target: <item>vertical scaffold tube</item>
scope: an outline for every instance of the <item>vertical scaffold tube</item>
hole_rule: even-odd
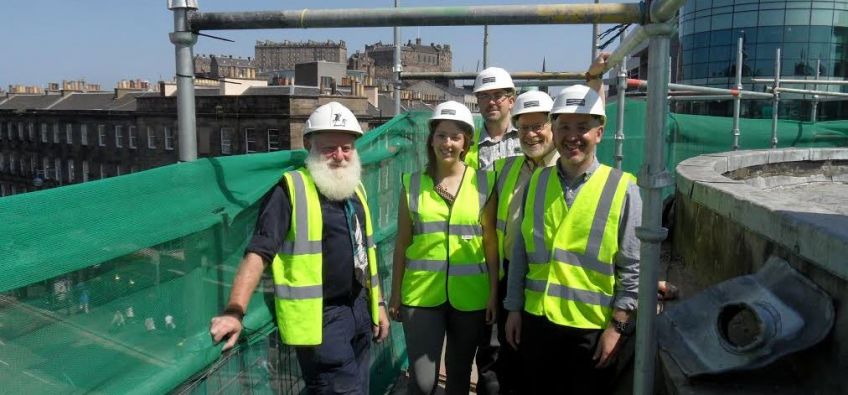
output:
[[[197,149],[194,80],[194,73],[192,49],[197,40],[197,36],[188,30],[187,15],[189,9],[196,9],[196,2],[169,0],[169,7],[174,13],[174,32],[169,34],[170,40],[175,46],[177,91],[179,160],[184,162],[197,160]]]
[[[773,91],[773,103],[772,126],[771,146],[773,149],[778,147],[778,125],[779,103],[780,98],[779,97],[780,77],[781,69],[781,49],[777,47],[775,58],[774,80]]]
[[[819,95],[814,93],[813,98],[811,105],[811,113],[810,122],[814,123],[817,122],[817,110],[819,99]],[[820,76],[821,76],[820,72],[821,68],[821,60],[817,58],[816,65],[816,69],[815,80],[819,80]],[[813,90],[818,90],[817,84],[814,84]]]
[[[625,56],[619,66],[618,80],[617,84],[619,89],[617,107],[617,126],[615,136],[615,149],[614,154],[615,166],[618,170],[622,168],[623,157],[624,129],[625,109],[626,91],[627,85],[626,80],[627,74],[626,63],[627,59]]]
[[[644,26],[649,37],[648,81],[648,99],[644,153],[645,161],[638,176],[638,184],[642,189],[643,204],[642,225],[636,229],[636,233],[641,242],[640,254],[641,258],[638,303],[640,313],[637,319],[634,394],[643,395],[652,395],[656,353],[656,335],[655,331],[657,283],[659,274],[661,242],[666,238],[667,230],[661,224],[662,206],[662,189],[672,184],[670,175],[666,169],[664,139],[668,110],[668,60],[671,33],[674,28],[666,24],[654,24]]]
[[[401,111],[400,96],[401,84],[400,73],[402,72],[400,43],[400,27],[395,26],[393,30],[394,34],[394,68],[395,86],[394,96],[395,116],[399,116]],[[395,0],[394,5],[395,9],[399,7],[399,0]]]
[[[489,45],[489,35],[488,30],[489,26],[484,24],[483,29],[483,58],[482,60],[483,64],[482,68],[484,69],[489,67],[489,53],[488,49]]]
[[[732,131],[733,139],[732,150],[739,150],[739,140],[740,136],[739,121],[741,106],[741,94],[736,96],[734,100],[733,117],[733,126]],[[737,92],[742,90],[743,45],[743,38],[739,36],[738,41],[737,53],[736,70],[736,86]]]

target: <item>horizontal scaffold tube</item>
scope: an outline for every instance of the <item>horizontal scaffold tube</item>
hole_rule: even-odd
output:
[[[828,85],[848,85],[848,80],[815,80],[793,79],[784,79],[780,78],[780,84],[787,84],[798,85],[805,84]],[[773,83],[775,79],[771,78],[753,78],[751,82],[760,83]]]
[[[669,83],[668,85],[669,89],[684,90],[709,94],[713,94],[739,96],[749,98],[759,98],[768,99],[773,97],[773,95],[768,93],[747,91],[742,90],[717,88],[683,84]],[[648,81],[635,79],[627,79],[627,86],[631,88],[644,88],[648,86]]]
[[[649,4],[651,4],[650,11],[650,18],[651,22],[658,23],[666,22],[673,18],[678,10],[688,0],[655,0]]]
[[[711,100],[732,100],[736,98],[736,96],[730,95],[688,95],[684,96],[669,96],[667,100],[678,101],[688,101]]]
[[[812,90],[797,89],[789,88],[778,87],[776,90],[780,93],[790,93],[803,94],[825,96],[848,97],[848,93],[826,91]],[[783,83],[782,79],[780,83]]]
[[[400,72],[400,78],[406,80],[431,80],[436,79],[459,80],[471,80],[475,79],[478,73],[474,72]],[[513,80],[584,80],[585,75],[584,72],[509,72]]]
[[[604,73],[617,66],[622,63],[624,59],[638,48],[641,44],[647,40],[648,36],[644,27],[639,26],[625,37],[619,45],[610,55],[607,60]]]
[[[581,24],[600,23],[604,24],[639,23],[644,20],[642,5],[638,3],[579,4],[519,5],[426,7],[357,9],[312,9],[277,11],[233,12],[192,12],[189,16],[189,28],[195,32],[206,30],[293,28],[344,27],[434,26],[492,25],[569,24]]]

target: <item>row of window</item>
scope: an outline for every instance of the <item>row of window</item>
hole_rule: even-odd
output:
[[[682,74],[679,79],[686,80],[713,77],[735,77],[735,61],[727,61],[687,64],[682,67]],[[781,76],[815,76],[817,61],[800,58],[781,58]],[[770,77],[774,75],[774,61],[770,59],[764,60],[747,60],[743,63],[742,72],[743,77],[751,76],[758,77]],[[819,62],[819,75],[823,77],[835,77],[848,78],[848,60],[832,60],[826,59]]]
[[[222,155],[229,155],[233,154],[233,140],[235,137],[235,128],[225,127],[220,129],[219,133],[220,139],[220,151]],[[244,136],[243,153],[254,153],[259,151],[258,141],[259,135],[254,128],[244,128]],[[264,137],[266,152],[281,150],[280,137],[280,133],[278,129],[267,129]]]
[[[688,20],[681,20],[679,28],[681,35],[686,35],[714,30],[771,26],[805,26],[816,25],[829,26],[833,25],[840,26],[848,26],[848,10],[825,10],[815,9],[800,10],[796,9],[790,10],[765,10],[729,13],[709,16]]]
[[[691,49],[716,46],[732,46],[734,54],[740,37],[743,39],[743,48],[747,49],[756,45],[767,43],[805,43],[826,45],[843,50],[848,46],[848,28],[844,27],[816,26],[776,26],[772,27],[745,28],[741,29],[724,29],[681,36],[680,43],[684,49]]]
[[[836,61],[845,58],[840,51],[833,57],[827,47],[815,44],[765,44],[757,46],[750,51],[743,50],[743,61],[761,60],[774,63],[777,48],[781,50],[781,59],[805,59],[814,64],[817,59],[826,62],[831,60]],[[686,65],[697,63],[703,63],[727,61],[731,60],[735,63],[737,57],[735,48],[731,46],[718,46],[709,48],[700,48],[692,50],[684,50],[681,54],[681,64]]]
[[[825,0],[805,1],[793,0],[789,1],[785,0],[691,0],[684,3],[680,10],[680,19],[684,21],[715,14],[721,14],[735,12],[741,12],[763,10],[776,10],[780,9],[791,10],[848,10],[848,3],[844,0]]]
[[[53,123],[52,128],[46,123],[40,123],[40,142],[58,144],[63,142],[70,145],[79,140],[80,145],[86,146],[90,144],[88,128],[87,124],[79,125],[79,137],[75,140],[73,127],[71,123],[65,124],[64,132],[58,123]],[[36,142],[35,123],[13,122],[9,121],[5,123],[0,122],[0,140],[6,138],[11,142],[16,136],[19,141]],[[112,131],[114,147],[121,148],[127,147],[131,149],[137,149],[138,134],[135,126],[114,125]],[[147,149],[157,149],[159,142],[159,137],[156,132],[156,128],[148,126],[146,129]],[[106,125],[100,124],[96,126],[96,144],[105,148],[108,137]],[[175,137],[172,128],[165,126],[163,130],[164,140],[164,149],[173,151]]]
[[[114,166],[114,172],[105,164],[101,163],[96,165],[98,173],[93,173],[87,160],[80,161],[81,167],[79,174],[77,172],[75,159],[68,159],[64,161],[59,158],[42,157],[40,163],[35,155],[18,155],[14,152],[7,154],[0,152],[0,172],[7,172],[14,174],[31,177],[43,181],[54,180],[61,184],[65,182],[72,183],[76,181],[78,174],[82,182],[87,182],[91,177],[99,174],[100,179],[112,176],[118,176],[125,173],[126,169],[120,164]],[[131,174],[138,171],[137,166],[133,165],[128,169]]]

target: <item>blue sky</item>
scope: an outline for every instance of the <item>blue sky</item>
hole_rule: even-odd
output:
[[[0,54],[0,87],[5,90],[12,84],[45,86],[47,82],[84,78],[89,82],[100,83],[104,89],[111,89],[118,80],[140,78],[154,82],[160,79],[172,79],[175,72],[174,49],[167,36],[173,29],[173,15],[167,9],[166,0],[1,0],[0,12],[4,19],[0,25]],[[590,59],[591,25],[559,25],[555,26],[490,26],[489,31],[489,63],[515,71],[540,70],[542,59],[546,58],[548,71],[576,71],[586,69]],[[349,56],[366,44],[380,41],[393,42],[392,27],[382,28],[307,29],[214,31],[208,33],[237,41],[232,43],[201,37],[194,49],[195,54],[228,54],[245,57],[253,56],[255,40],[345,40]],[[453,51],[453,67],[455,71],[474,71],[482,60],[482,26],[462,27],[406,27],[401,29],[402,41],[413,40],[419,35],[424,43],[450,43]],[[295,10],[306,8],[359,8],[392,7],[395,0],[326,1],[272,0],[199,0],[200,11]],[[515,4],[520,2],[465,0],[447,2],[430,0],[400,0],[400,7],[451,5],[480,5]],[[586,3],[592,0],[576,0],[540,1],[532,3]]]

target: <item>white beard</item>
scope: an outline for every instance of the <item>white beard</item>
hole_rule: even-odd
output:
[[[341,167],[335,168],[329,168],[329,162],[333,160],[325,158],[317,151],[311,151],[305,161],[305,165],[313,179],[320,193],[332,201],[341,201],[353,196],[357,187],[360,183],[361,179],[361,164],[357,152],[354,151],[349,161],[342,162]]]

